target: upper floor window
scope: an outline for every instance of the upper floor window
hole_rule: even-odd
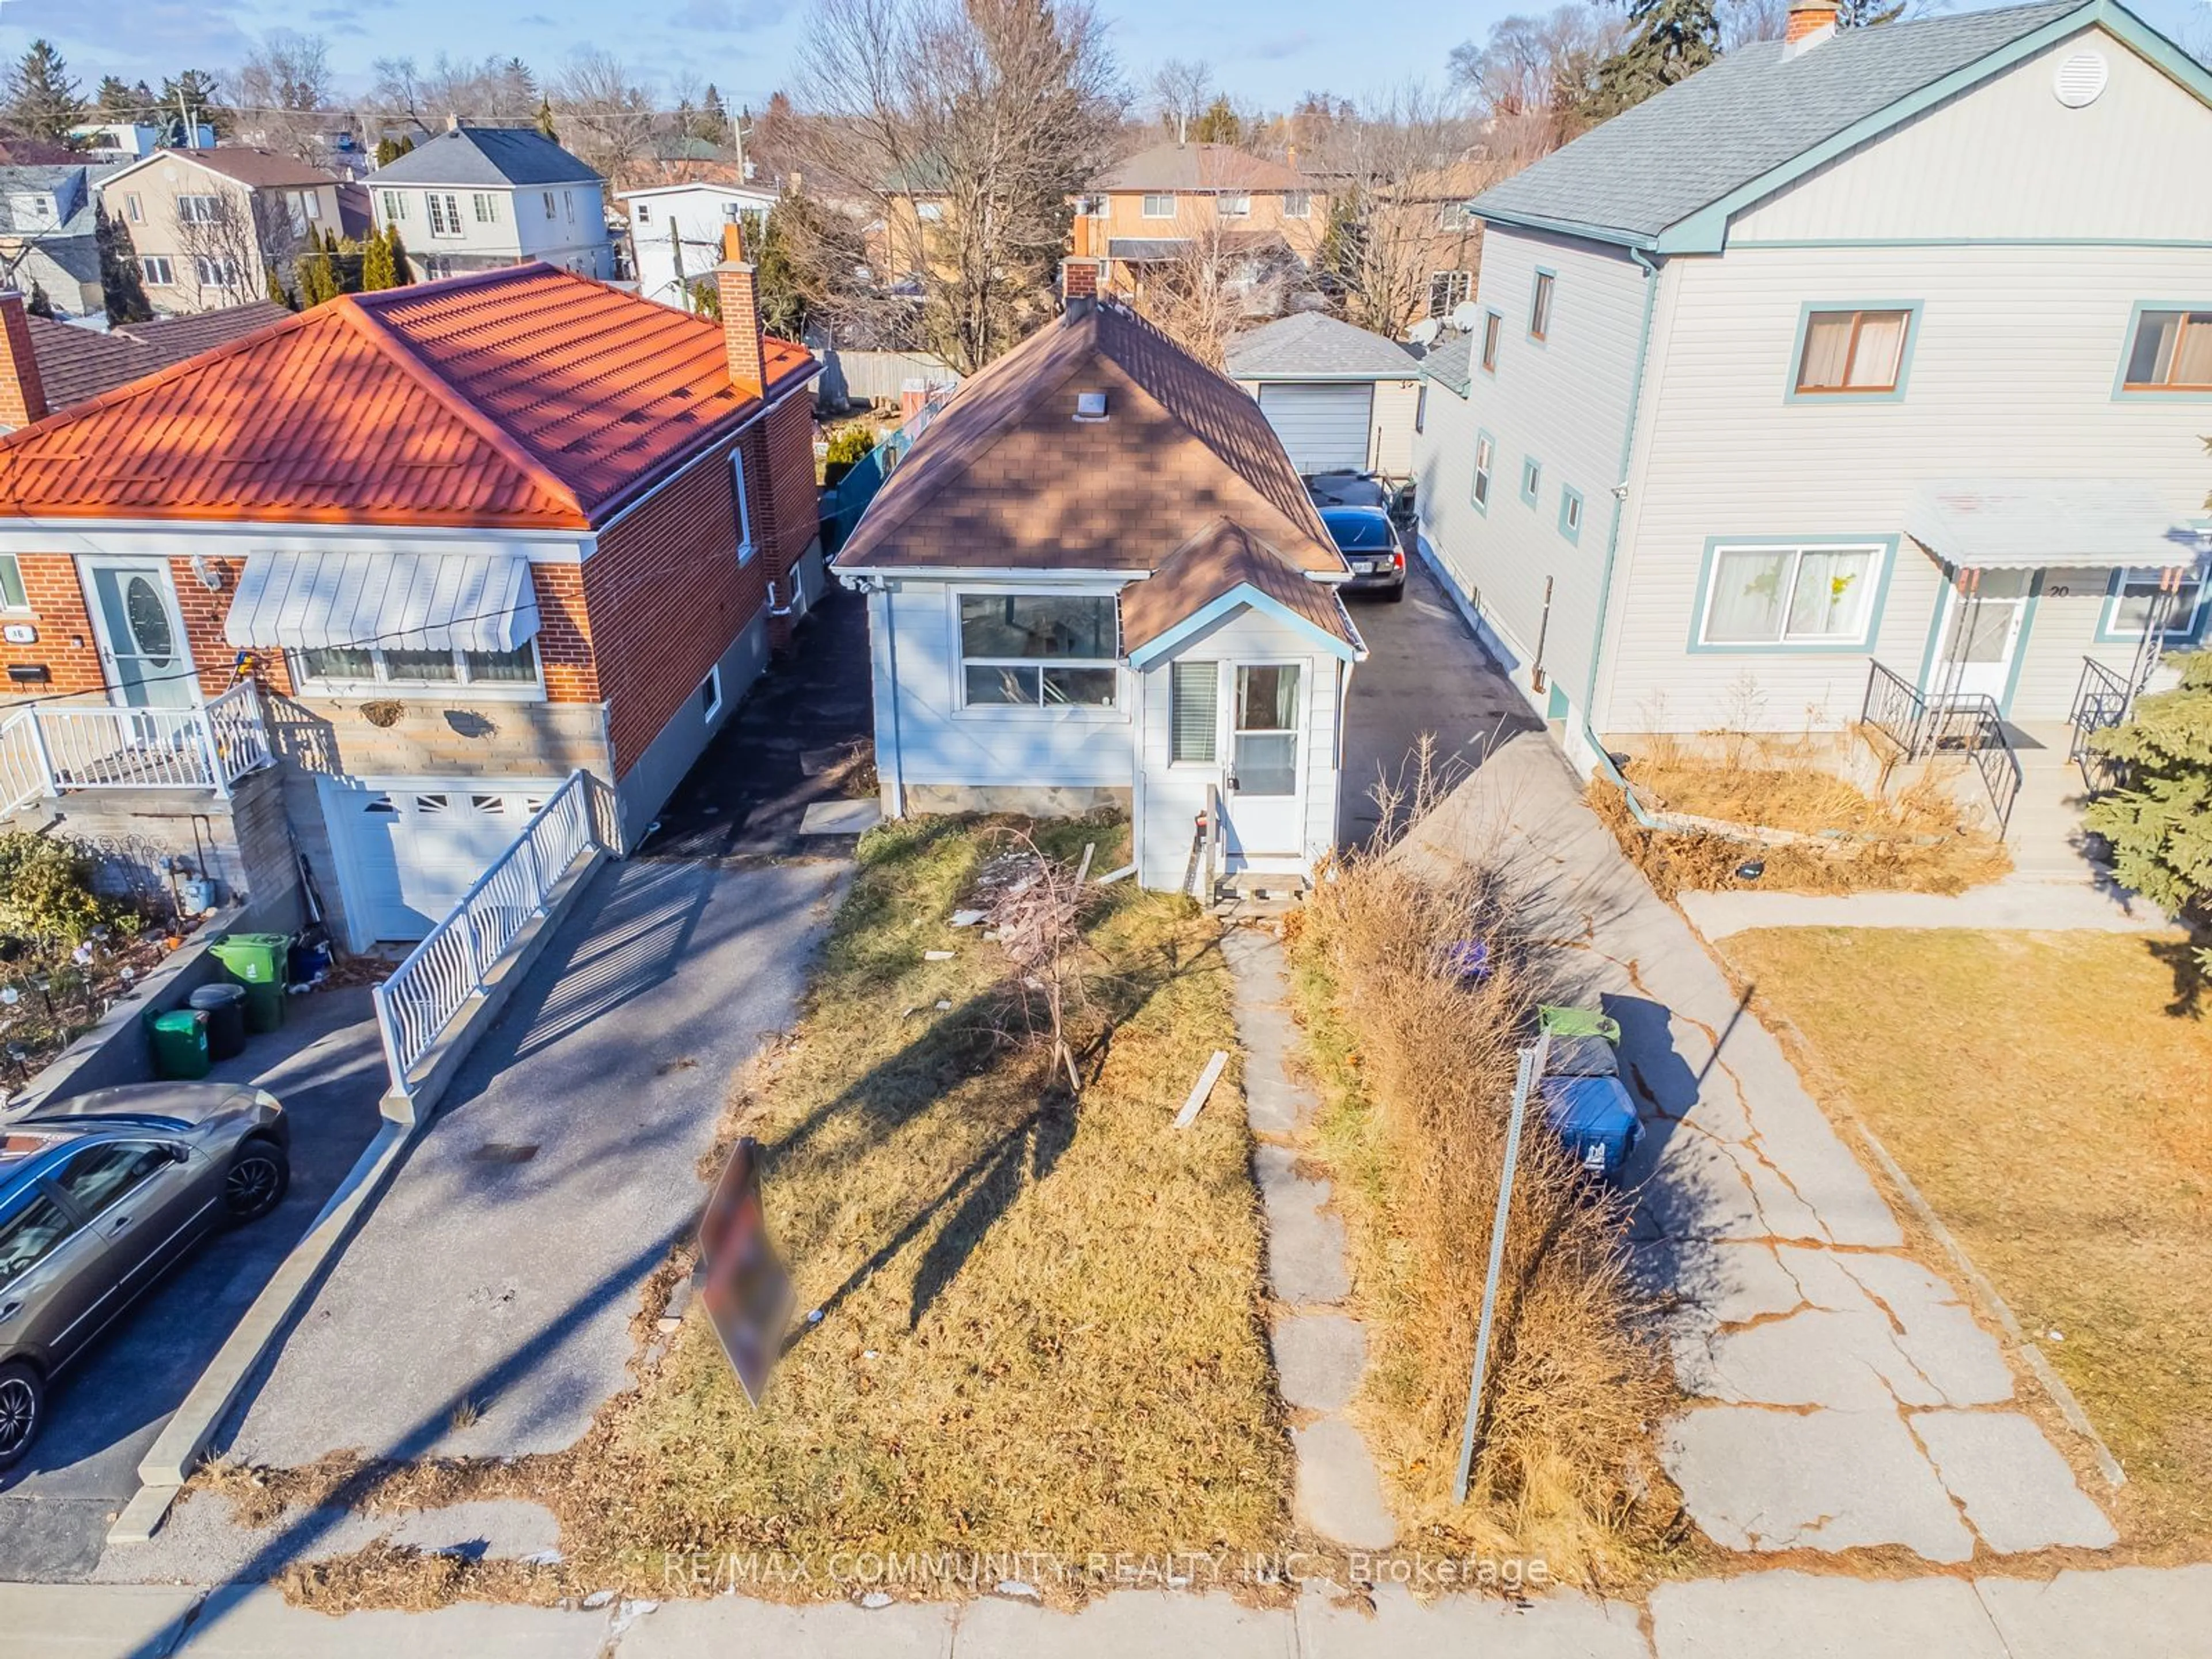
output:
[[[179,195],[175,199],[177,218],[180,223],[215,223],[221,216],[221,198],[215,195]]]
[[[1114,707],[1119,675],[1117,604],[1113,595],[1052,593],[1024,594],[963,593],[957,596],[963,701],[965,707]]]
[[[1480,354],[1480,366],[1486,372],[1495,374],[1498,368],[1502,324],[1502,316],[1496,310],[1485,313]]]
[[[1308,220],[1311,215],[1311,193],[1304,191],[1285,191],[1282,199],[1282,215],[1285,219]]]
[[[1854,645],[1863,641],[1870,623],[1874,586],[1883,550],[1873,545],[1716,545],[1712,551],[1705,612],[1700,620],[1700,642],[1724,646],[1797,645]]]
[[[481,651],[450,648],[401,649],[384,647],[339,647],[296,650],[289,653],[295,679],[304,689],[326,695],[341,695],[368,687],[464,684],[536,690],[541,684],[535,644],[527,641],[512,651]]]
[[[17,555],[0,553],[0,607],[11,611],[28,610],[27,597]]]
[[[1430,277],[1428,307],[1428,314],[1432,318],[1443,318],[1471,297],[1473,275],[1466,270],[1433,272]]]
[[[1806,395],[1893,393],[1899,386],[1911,317],[1910,309],[1902,308],[1814,310],[1807,314],[1795,385],[1796,392]]]
[[[1553,272],[1540,270],[1535,276],[1528,321],[1528,335],[1533,340],[1542,341],[1547,338],[1551,323],[1555,277]]]
[[[1494,464],[1494,441],[1487,432],[1481,432],[1477,434],[1474,456],[1474,468],[1471,495],[1472,505],[1486,513],[1490,496]]]
[[[136,192],[126,192],[124,197],[125,214],[129,223],[137,224],[143,223],[143,209],[141,196]]]
[[[1559,526],[1559,533],[1571,543],[1578,543],[1584,514],[1585,502],[1581,492],[1570,486],[1562,486]]]
[[[457,196],[451,193],[433,191],[425,193],[430,234],[439,237],[459,237],[462,233]]]
[[[1239,218],[1249,217],[1250,211],[1250,198],[1246,192],[1223,193],[1216,198],[1218,215],[1224,218]]]
[[[383,212],[387,222],[402,222],[407,219],[407,198],[404,192],[387,189],[380,191]]]
[[[1146,193],[1142,196],[1140,208],[1141,216],[1147,218],[1170,219],[1176,216],[1176,201],[1172,193]]]
[[[556,198],[554,192],[549,191],[542,192],[545,218],[550,221],[558,216]]]
[[[1449,231],[1461,231],[1470,228],[1475,221],[1470,204],[1464,201],[1455,201],[1444,204],[1439,211],[1438,228]]]
[[[650,204],[641,201],[635,204],[635,216],[636,222],[640,224],[648,224],[652,222]]]
[[[473,213],[476,222],[483,224],[495,223],[498,216],[496,195],[488,192],[475,192],[472,198]]]
[[[2136,316],[2124,374],[2124,390],[2139,392],[2212,392],[2212,310],[2144,309]]]
[[[239,276],[235,261],[224,257],[201,255],[195,258],[195,272],[198,283],[203,288],[230,289],[239,286]]]
[[[1536,505],[1540,496],[1542,471],[1541,463],[1533,456],[1524,456],[1520,489],[1522,500],[1532,507]]]
[[[171,259],[167,256],[142,256],[140,261],[143,282],[149,286],[169,288],[174,285],[173,270]]]

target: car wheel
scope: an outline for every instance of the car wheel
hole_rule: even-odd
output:
[[[38,1371],[26,1362],[15,1361],[0,1366],[0,1470],[8,1469],[21,1459],[33,1441],[42,1421],[45,1385]]]
[[[243,1141],[234,1152],[224,1176],[223,1203],[227,1214],[236,1222],[252,1221],[269,1213],[281,1202],[289,1188],[289,1163],[283,1150],[266,1137],[252,1136]]]

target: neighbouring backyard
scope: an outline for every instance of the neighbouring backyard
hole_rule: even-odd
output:
[[[263,1510],[320,1498],[381,1509],[506,1495],[547,1504],[562,1525],[558,1565],[453,1564],[384,1548],[292,1571],[287,1591],[313,1606],[415,1605],[464,1595],[543,1601],[617,1585],[635,1595],[669,1594],[669,1557],[757,1558],[781,1564],[732,1584],[720,1565],[693,1593],[727,1589],[785,1597],[852,1595],[855,1571],[952,1553],[951,1574],[883,1583],[900,1595],[955,1595],[1032,1573],[1047,1599],[1082,1593],[1093,1553],[1273,1551],[1287,1535],[1290,1452],[1261,1316],[1261,1222],[1233,1067],[1192,1128],[1170,1124],[1212,1050],[1236,1047],[1217,925],[1189,902],[1119,884],[1100,890],[1082,914],[1089,951],[1068,1032],[1084,1088],[1073,1099],[1048,1048],[1006,1042],[1012,984],[1001,946],[950,919],[1028,825],[917,818],[869,833],[795,1030],[737,1083],[714,1167],[740,1133],[763,1143],[768,1225],[797,1281],[793,1333],[757,1413],[748,1407],[699,1309],[570,1452],[500,1464],[210,1475]],[[1127,861],[1127,823],[1095,817],[1035,826],[1039,848],[1072,865],[1095,842],[1094,874]],[[652,1316],[690,1265],[687,1253],[659,1275],[637,1328],[641,1347],[658,1341]],[[963,1583],[958,1560],[997,1552],[1030,1564]]]
[[[1870,1125],[2073,1389],[2130,1477],[2113,1505],[2124,1534],[2154,1555],[2200,1551],[2212,1534],[2212,1001],[2179,936],[1808,928],[1740,933],[1719,947],[1761,1006],[1783,1015],[1808,1047],[1808,1081]]]

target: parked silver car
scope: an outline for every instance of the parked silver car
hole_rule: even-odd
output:
[[[289,1124],[279,1101],[262,1091],[230,1084],[173,1083],[101,1090],[0,1123],[0,1470],[24,1456],[40,1427],[49,1381],[193,1244],[217,1226],[264,1217],[283,1200],[289,1185]]]

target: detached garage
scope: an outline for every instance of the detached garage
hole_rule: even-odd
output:
[[[1257,401],[1300,474],[1346,471],[1407,477],[1412,468],[1412,437],[1421,386],[1417,362],[1404,346],[1316,311],[1284,318],[1237,337],[1227,349],[1226,372]]]

